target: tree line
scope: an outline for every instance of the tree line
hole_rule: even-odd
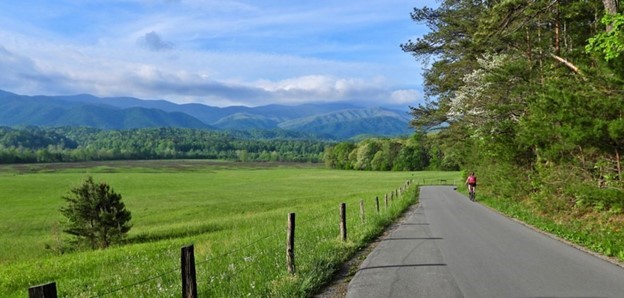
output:
[[[430,141],[431,136],[416,134],[411,137],[397,138],[368,138],[358,141],[348,141],[340,142],[312,139],[308,136],[286,131],[215,131],[181,128],[150,128],[126,130],[105,130],[82,127],[68,127],[54,128],[34,127],[18,128],[0,127],[0,163],[25,163],[68,162],[104,160],[180,159],[213,159],[243,161],[274,161],[324,163],[329,168],[351,170],[397,171],[434,170],[457,170],[459,165],[442,159],[441,148]]]
[[[321,140],[311,140],[302,135],[285,131],[263,131],[233,132],[178,128],[150,128],[126,130],[102,130],[93,128],[77,127],[44,128],[40,127],[13,128],[0,127],[0,163],[66,162],[104,160],[169,159],[214,159],[248,161],[322,162],[325,147],[329,142]]]
[[[565,210],[584,206],[618,212],[624,208],[621,156],[624,149],[624,46],[624,16],[618,0],[540,0],[532,1],[442,0],[436,8],[427,7],[415,8],[411,15],[413,20],[429,27],[430,31],[423,37],[401,44],[403,51],[411,54],[425,65],[424,80],[426,99],[422,104],[411,108],[413,126],[423,133],[444,123],[447,127],[430,140],[441,150],[441,158],[464,169],[480,173],[480,183],[497,195],[522,200],[527,199],[543,210]]]
[[[439,158],[440,149],[431,143],[428,136],[423,134],[415,134],[409,138],[397,138],[389,139],[371,138],[365,139],[357,143],[351,142],[343,142],[330,146],[326,146],[324,158],[326,166],[330,168],[350,170],[397,171],[445,170],[458,170],[458,164],[448,162]]]

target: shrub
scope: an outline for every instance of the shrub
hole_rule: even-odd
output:
[[[574,196],[576,206],[581,207],[591,207],[597,211],[601,211],[610,210],[619,213],[624,207],[624,193],[622,190],[614,188],[597,188],[596,186],[592,185],[577,184],[569,187],[569,193]]]

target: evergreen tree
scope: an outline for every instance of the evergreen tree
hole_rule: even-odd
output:
[[[431,31],[419,39],[402,44],[401,48],[429,66],[424,72],[426,97],[425,103],[412,108],[413,125],[419,132],[428,132],[444,123],[438,134],[428,136],[431,168],[442,168],[443,163],[459,165],[466,170],[480,171],[484,189],[504,190],[503,195],[544,202],[543,197],[566,197],[565,204],[574,204],[580,186],[591,188],[602,184],[623,190],[621,157],[624,147],[624,104],[621,98],[624,81],[624,42],[623,36],[624,20],[617,0],[572,0],[502,1],[442,0],[437,8],[416,8],[412,14],[413,20],[427,25]]]
[[[92,177],[88,177],[81,186],[72,189],[70,195],[62,197],[67,202],[67,206],[61,208],[60,212],[69,220],[63,232],[76,236],[78,244],[84,244],[88,245],[92,248],[106,248],[112,244],[120,242],[131,228],[131,212],[125,208],[125,204],[121,201],[122,196],[114,192],[108,184],[104,183],[95,183]]]

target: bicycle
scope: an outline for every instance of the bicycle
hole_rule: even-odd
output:
[[[475,190],[477,183],[477,179],[474,172],[472,172],[468,177],[466,181],[466,185],[468,186],[469,194],[469,198],[471,201],[475,201]]]
[[[476,200],[475,193],[475,187],[469,187],[469,199],[474,202]]]

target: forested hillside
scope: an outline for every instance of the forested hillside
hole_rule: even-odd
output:
[[[322,162],[324,150],[327,142],[314,140],[308,135],[294,132],[279,130],[264,131],[260,130],[225,132],[183,128],[148,128],[128,130],[103,130],[92,128],[76,127],[44,128],[32,127],[17,129],[0,126],[0,163],[53,162],[60,162],[102,160],[157,159],[193,158],[251,161]]]
[[[524,206],[562,222],[572,221],[578,218],[593,217],[586,233],[593,233],[610,226],[610,231],[619,231],[624,203],[621,158],[624,148],[624,55],[624,16],[617,0],[565,1],[495,1],[445,0],[436,8],[416,8],[412,13],[413,20],[427,25],[431,31],[424,36],[401,45],[402,49],[428,65],[425,75],[426,103],[412,108],[413,126],[422,131],[443,123],[450,125],[430,140],[442,148],[443,159],[478,174],[480,192],[524,202]]]

